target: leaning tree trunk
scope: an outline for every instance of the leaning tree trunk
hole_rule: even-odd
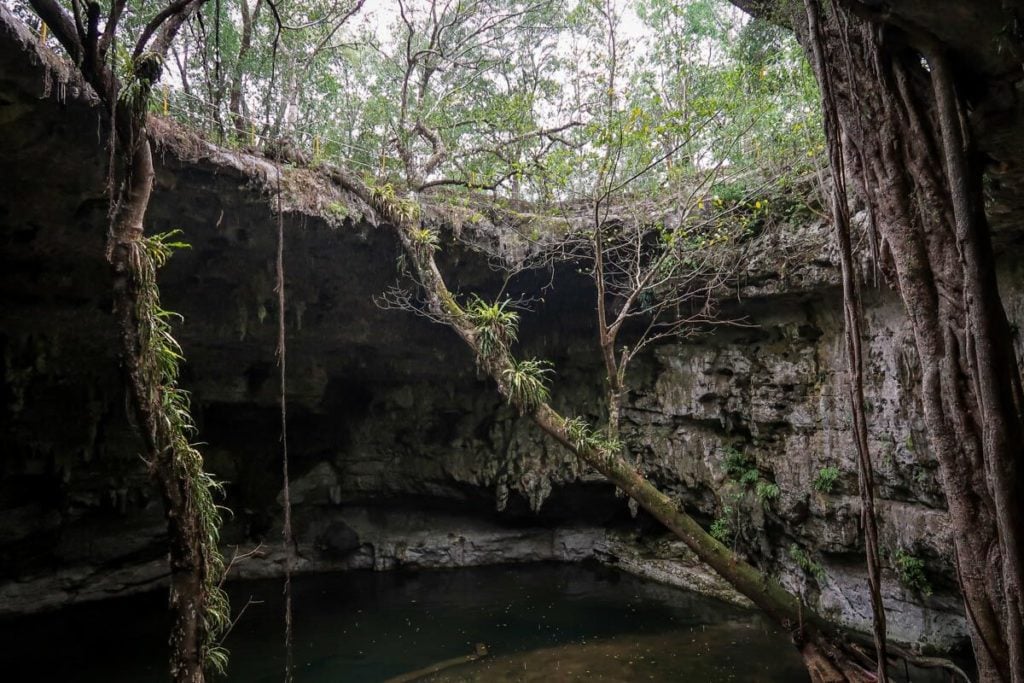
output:
[[[837,95],[824,105],[833,109],[840,126],[828,134],[840,137],[881,239],[882,270],[904,300],[913,330],[921,376],[920,390],[929,448],[938,461],[955,541],[955,561],[982,681],[1024,681],[1024,606],[1022,602],[1022,537],[1024,533],[1024,491],[1021,474],[1024,439],[1024,397],[1009,324],[999,296],[991,240],[982,197],[982,167],[971,137],[961,85],[938,41],[920,31],[901,28],[870,16],[860,3],[832,3],[822,14],[821,32],[808,31],[807,18],[793,15],[799,38],[812,56],[819,50]]]
[[[572,433],[569,421],[544,401],[531,405],[518,400],[507,379],[507,371],[516,364],[506,347],[485,353],[478,342],[478,333],[444,282],[433,255],[433,246],[418,242],[415,235],[419,230],[418,219],[408,217],[416,214],[380,198],[358,180],[339,170],[335,176],[341,184],[372,206],[383,219],[394,226],[417,280],[423,291],[430,314],[453,329],[472,350],[480,368],[497,384],[499,392],[539,426],[545,433],[603,475],[688,545],[697,557],[791,634],[815,683],[858,683],[876,680],[867,667],[875,669],[876,663],[861,650],[847,641],[840,629],[818,615],[775,581],[742,559],[708,533],[671,498],[660,491],[618,452],[591,442],[582,442]]]

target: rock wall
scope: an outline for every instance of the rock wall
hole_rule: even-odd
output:
[[[374,303],[398,277],[396,241],[320,173],[277,166],[255,155],[222,150],[154,121],[162,151],[149,229],[182,229],[192,249],[175,256],[161,277],[165,304],[185,316],[177,332],[190,362],[185,368],[208,463],[227,484],[227,546],[259,551],[234,565],[239,576],[266,576],[280,571],[278,495],[281,487],[276,399],[273,190],[283,178],[287,237],[290,439],[300,571],[363,566],[457,566],[492,562],[595,557],[646,575],[738,600],[642,514],[634,519],[622,498],[503,404],[453,334],[421,318]],[[0,6],[0,177],[11,179],[0,201],[0,614],[30,611],[157,585],[163,578],[163,519],[125,410],[102,251],[106,218],[100,115],[85,88],[34,45]],[[835,269],[820,226],[763,236],[728,313],[744,323],[656,349],[635,366],[624,436],[640,467],[708,524],[728,507],[736,545],[824,611],[857,628],[869,622],[841,337],[842,321]],[[923,560],[931,595],[903,584],[893,569],[886,571],[885,591],[892,637],[936,648],[956,647],[965,637],[941,492],[912,389],[918,380],[912,341],[896,295],[870,288],[866,309],[870,440],[879,480],[882,543],[893,566],[897,552]],[[520,332],[526,353],[551,359],[558,371],[553,401],[571,414],[597,415],[602,386],[592,327],[592,291],[568,263],[549,273],[525,272],[512,282],[512,292],[535,294],[551,283]],[[479,247],[513,250],[485,219],[447,247],[445,270],[460,291],[494,292],[499,283]],[[745,456],[761,482],[778,486],[778,495],[765,500],[727,480],[726,459]],[[1011,318],[1024,320],[1024,286],[1008,248],[1001,277]],[[838,468],[838,481],[828,493],[814,486],[825,467]]]

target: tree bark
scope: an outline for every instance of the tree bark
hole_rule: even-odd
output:
[[[881,267],[904,301],[912,327],[921,370],[921,395],[929,449],[938,461],[955,540],[955,561],[982,681],[1024,681],[1024,637],[1022,603],[1022,536],[1024,532],[1024,489],[1021,470],[1024,429],[1020,372],[995,277],[995,265],[981,187],[983,171],[967,125],[963,95],[947,57],[931,35],[889,24],[882,16],[872,16],[860,2],[832,2],[818,39],[809,31],[806,17],[792,17],[799,38],[809,53],[818,48],[837,85],[835,100],[824,105],[833,109],[840,125],[828,135],[843,138],[857,162],[854,166],[887,258]]]
[[[204,679],[202,645],[206,637],[202,620],[204,609],[204,577],[208,570],[203,561],[201,527],[192,503],[191,487],[195,484],[181,478],[174,460],[177,456],[171,435],[158,409],[161,404],[160,388],[143,362],[145,352],[137,312],[139,292],[137,261],[144,229],[143,223],[152,190],[154,175],[151,147],[143,129],[132,133],[142,137],[131,154],[108,240],[108,256],[114,275],[113,291],[115,317],[120,330],[122,362],[129,382],[137,424],[147,446],[152,474],[160,489],[167,517],[171,579],[169,604],[174,616],[170,640],[171,649],[170,674],[174,683],[202,683]]]

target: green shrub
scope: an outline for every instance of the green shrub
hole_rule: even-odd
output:
[[[789,549],[789,555],[804,572],[814,577],[820,583],[825,579],[826,573],[821,565],[810,558],[806,552],[795,543],[792,543]]]
[[[822,493],[832,493],[840,476],[841,472],[837,467],[832,466],[828,466],[819,470],[813,485],[815,490]]]
[[[893,557],[894,567],[901,583],[905,586],[926,596],[932,595],[933,589],[925,573],[924,561],[900,548]]]

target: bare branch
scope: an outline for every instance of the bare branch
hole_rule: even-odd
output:
[[[76,26],[76,23],[59,4],[56,0],[29,0],[33,9],[47,25],[52,33],[68,53],[76,62],[80,62],[83,54],[83,40],[80,36],[84,37],[84,31]]]

